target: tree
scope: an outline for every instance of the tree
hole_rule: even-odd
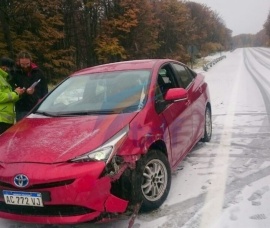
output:
[[[185,4],[176,0],[166,0],[162,1],[156,1],[155,6],[156,17],[158,18],[160,22],[159,25],[158,42],[160,46],[156,54],[156,58],[172,58],[177,59],[185,63],[189,61],[189,57],[187,51],[188,45],[192,43],[193,36],[192,32],[193,32],[191,16],[189,11]]]
[[[0,37],[1,40],[4,40],[4,43],[0,43],[0,46],[1,50],[4,50],[3,55],[9,56],[13,58],[14,57],[14,53],[12,41],[12,37],[10,29],[10,18],[12,17],[12,13],[13,1],[6,0],[2,0],[1,2],[0,11],[0,23],[2,28],[2,32],[0,35],[3,37]]]
[[[10,31],[8,40],[12,43],[10,44],[6,42],[11,56],[15,58],[15,53],[17,53],[23,49],[28,50],[33,56],[34,61],[42,68],[50,81],[55,77],[59,78],[63,77],[70,72],[70,68],[74,67],[74,63],[72,59],[73,47],[64,45],[63,20],[63,14],[61,6],[61,0],[37,0],[29,4],[29,0],[12,0],[6,6],[6,14],[6,19]],[[2,26],[3,34],[8,33],[8,30],[5,30],[5,26]]]
[[[109,1],[104,0],[102,5],[104,14],[101,15],[100,22],[99,34],[96,40],[96,44],[97,46],[95,50],[97,53],[98,57],[101,62],[113,62],[129,58],[127,50],[124,47],[124,42],[130,34],[132,28],[136,27],[138,24],[138,10],[133,0],[107,0]]]
[[[194,37],[193,42],[200,50],[202,55],[205,56],[212,52],[220,51],[229,49],[231,45],[231,37],[232,31],[227,28],[223,21],[216,12],[212,11],[207,5],[193,2],[187,2],[186,4],[191,12],[191,16],[193,21],[193,29]]]
[[[264,27],[266,34],[267,35],[269,39],[268,44],[269,47],[270,45],[270,10],[266,21],[264,25]]]
[[[197,3],[175,0],[65,0],[36,0],[29,4],[29,0],[1,0],[0,11],[0,46],[2,54],[14,58],[16,53],[23,49],[31,51],[35,62],[44,70],[50,82],[56,82],[72,72],[78,69],[103,63],[134,59],[151,58],[173,58],[186,63],[189,61],[188,46],[195,45],[206,53],[221,49],[226,49],[230,43],[231,31],[226,27],[218,15],[205,6]]]
[[[145,0],[138,0],[133,2],[133,7],[138,10],[136,12],[136,17],[138,22],[136,26],[132,27],[126,37],[123,41],[123,46],[126,50],[128,56],[132,59],[153,58],[158,50],[159,46],[157,39],[158,37],[158,31],[159,19],[155,15],[151,1]]]

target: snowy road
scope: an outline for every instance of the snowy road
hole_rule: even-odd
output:
[[[181,164],[173,175],[171,191],[167,199],[160,209],[151,213],[138,215],[134,223],[133,228],[152,228],[156,227],[167,228],[270,228],[270,121],[270,49],[264,48],[247,48],[245,49],[238,49],[233,52],[226,53],[227,58],[219,62],[208,71],[204,73],[210,89],[213,113],[213,136],[210,143],[199,143]],[[11,228],[89,228],[95,227],[100,228],[121,228],[128,227],[129,219],[124,217],[123,219],[105,224],[84,224],[67,226],[24,224],[6,220],[0,220],[0,227]]]

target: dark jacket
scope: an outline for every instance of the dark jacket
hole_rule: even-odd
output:
[[[40,82],[36,85],[34,93],[31,95],[27,94],[26,92],[21,96],[20,100],[16,102],[15,107],[15,108],[17,112],[21,112],[30,111],[38,102],[41,99],[48,93],[48,86],[47,81],[42,71],[33,63],[31,63],[30,69],[31,69],[29,73],[25,72],[19,67],[17,67],[13,73],[12,78],[10,82],[13,88],[19,87],[28,89],[32,84],[40,79]]]

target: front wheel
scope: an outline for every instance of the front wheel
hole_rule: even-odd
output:
[[[133,173],[133,178],[132,198],[134,203],[141,203],[141,211],[150,211],[159,208],[167,198],[170,189],[171,183],[171,170],[168,161],[167,157],[161,151],[155,150],[151,150],[144,156],[138,161],[136,168]]]
[[[209,142],[211,140],[212,132],[212,116],[211,112],[210,107],[207,106],[205,112],[205,118],[204,131],[204,135],[201,141],[205,142]]]

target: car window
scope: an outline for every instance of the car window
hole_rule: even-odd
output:
[[[158,73],[157,84],[158,89],[160,90],[163,96],[164,98],[164,96],[168,90],[168,89],[177,87],[175,77],[172,69],[170,65],[167,64],[161,68]]]
[[[193,76],[187,68],[179,64],[174,63],[172,64],[176,72],[176,78],[180,86],[180,87],[187,88],[191,82],[192,82],[194,78]]]
[[[174,73],[170,65],[168,64],[166,64],[159,70],[155,90],[155,108],[158,113],[159,113],[166,108],[166,102],[164,101],[164,97],[166,93],[170,88],[174,88],[178,87],[174,74]]]

